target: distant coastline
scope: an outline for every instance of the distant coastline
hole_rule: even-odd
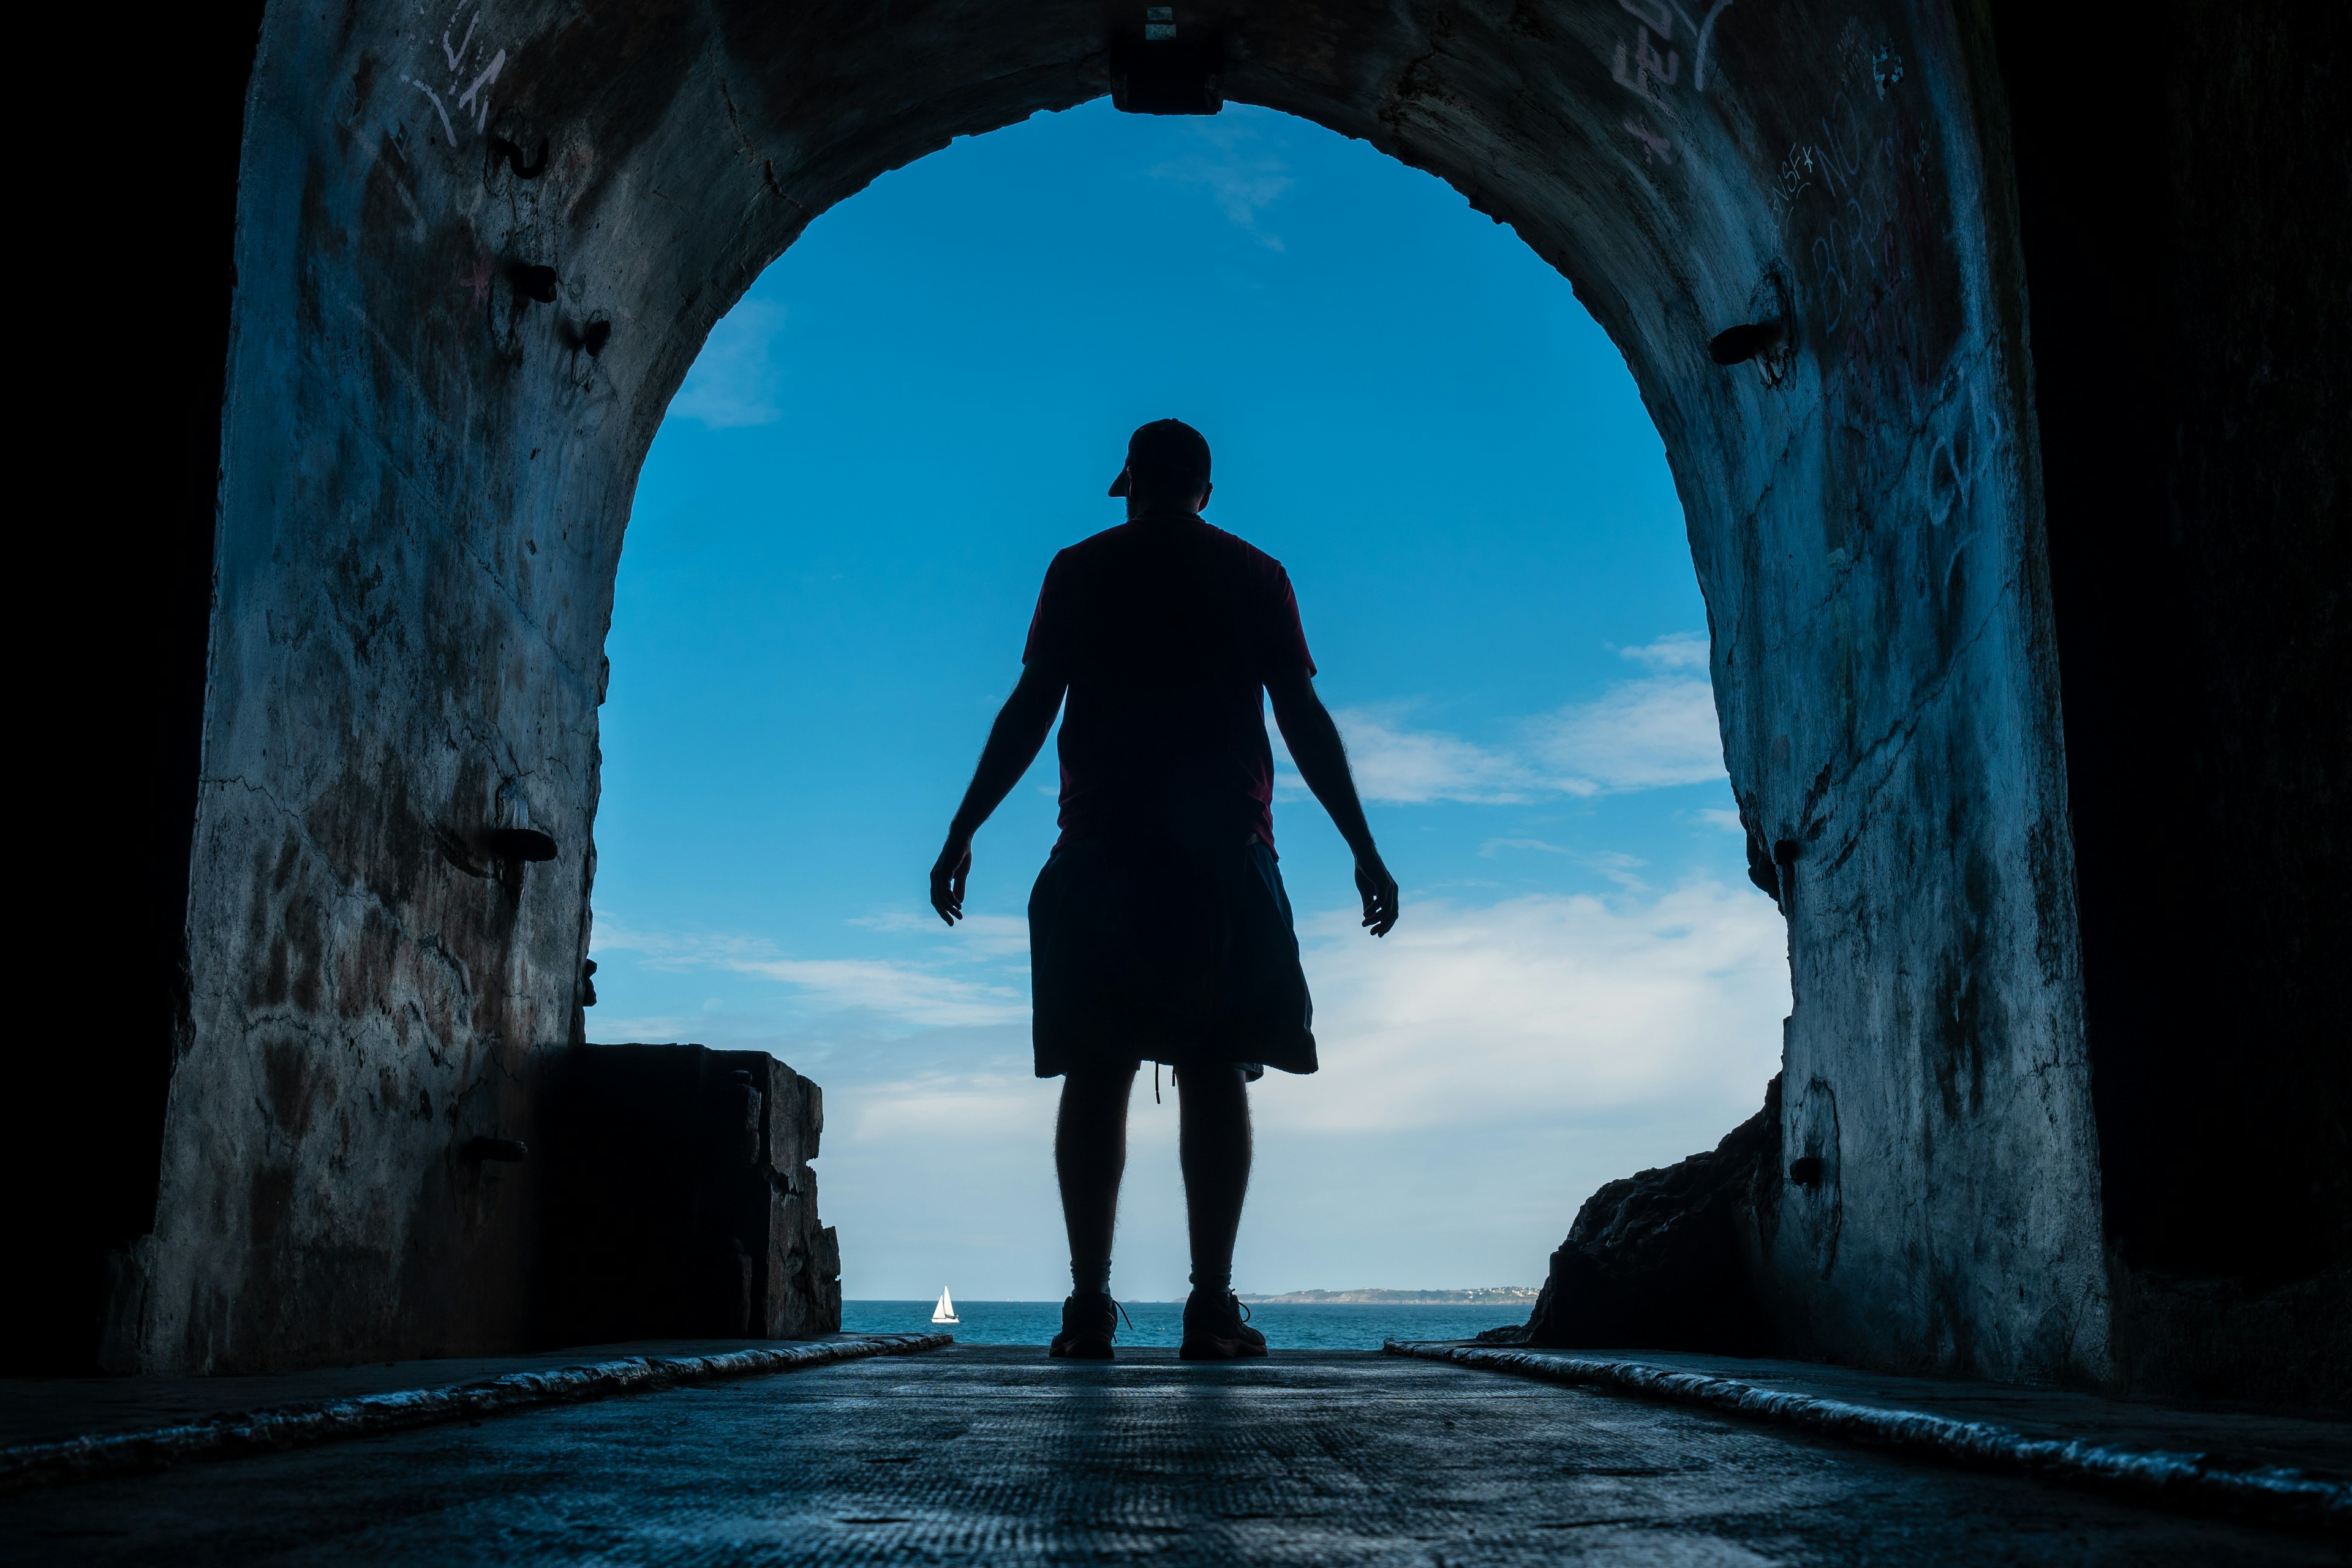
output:
[[[1363,1289],[1338,1290],[1315,1289],[1272,1295],[1236,1292],[1239,1300],[1255,1304],[1356,1304],[1533,1305],[1540,1292],[1535,1287],[1496,1287],[1452,1289]]]

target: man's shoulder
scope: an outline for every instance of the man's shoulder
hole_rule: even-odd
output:
[[[1277,564],[1270,555],[1240,536],[1210,523],[1204,519],[1196,519],[1200,528],[1209,536],[1248,559]]]
[[[1246,576],[1257,579],[1279,579],[1286,574],[1281,562],[1241,537],[1196,517],[1190,525],[1198,540],[1206,544],[1213,554],[1225,557]],[[1052,567],[1066,571],[1125,556],[1129,551],[1144,546],[1144,537],[1136,522],[1129,521],[1095,533],[1056,552]]]
[[[1090,535],[1058,551],[1054,559],[1054,565],[1079,564],[1118,550],[1122,542],[1132,536],[1132,523],[1121,523]]]
[[[1280,561],[1237,535],[1209,523],[1204,520],[1199,520],[1201,527],[1218,547],[1230,552],[1248,574],[1255,577],[1273,578],[1285,575],[1285,570]]]

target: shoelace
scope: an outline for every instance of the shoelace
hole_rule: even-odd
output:
[[[1115,1298],[1108,1297],[1108,1292],[1104,1292],[1105,1299],[1109,1300],[1119,1319],[1125,1321],[1129,1331],[1135,1331],[1135,1327],[1123,1304]]]

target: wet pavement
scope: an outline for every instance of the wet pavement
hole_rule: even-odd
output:
[[[0,1563],[2292,1563],[2343,1562],[2341,1544],[2146,1509],[2018,1477],[1944,1468],[1716,1414],[1372,1352],[1300,1352],[1245,1364],[1185,1364],[1165,1351],[1130,1351],[1111,1365],[1055,1363],[1024,1347],[963,1347],[594,1402],[0,1499]]]

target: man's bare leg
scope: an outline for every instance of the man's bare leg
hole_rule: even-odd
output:
[[[1055,1133],[1055,1160],[1071,1257],[1074,1289],[1080,1292],[1107,1293],[1118,1194],[1125,1164],[1128,1110],[1136,1068],[1127,1067],[1110,1069],[1074,1069],[1066,1075]]]
[[[1247,1325],[1231,1291],[1232,1259],[1250,1172],[1252,1143],[1244,1074],[1238,1065],[1184,1067],[1177,1079],[1181,1105],[1180,1153],[1185,1184],[1192,1262],[1192,1291],[1185,1306],[1181,1358],[1221,1360],[1267,1354],[1265,1337]]]
[[[1180,1102],[1180,1156],[1186,1194],[1193,1287],[1222,1299],[1230,1289],[1232,1262],[1252,1163],[1252,1137],[1244,1073],[1238,1065],[1185,1066],[1177,1079]]]

